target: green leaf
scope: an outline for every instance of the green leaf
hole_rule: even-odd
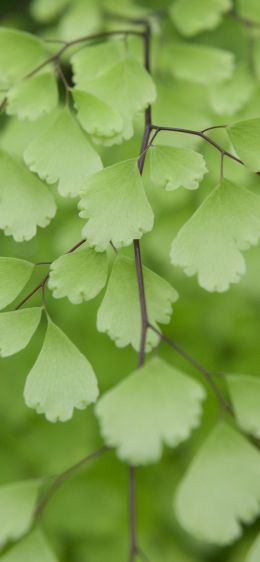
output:
[[[167,191],[174,190],[182,186],[192,190],[197,188],[200,182],[207,171],[205,161],[202,155],[190,149],[178,148],[157,145],[149,149],[150,176],[152,181],[157,185],[166,189]]]
[[[260,411],[259,407],[260,399],[260,380],[256,377],[244,375],[229,375],[227,378],[227,382],[232,403],[237,421],[242,429],[260,439]]]
[[[2,546],[9,541],[18,539],[29,530],[32,522],[39,489],[39,481],[24,481],[0,486],[0,546]]]
[[[74,118],[67,109],[63,109],[50,127],[41,135],[32,142],[25,151],[24,156],[25,161],[30,170],[37,173],[39,176],[50,184],[55,183],[59,181],[58,189],[61,196],[66,197],[74,197],[78,195],[82,188],[85,179],[91,174],[102,168],[102,163],[99,156],[90,145],[85,135],[78,125]]]
[[[153,213],[145,193],[142,178],[139,173],[136,159],[131,159],[108,167],[86,179],[82,196],[79,204],[80,216],[89,219],[82,232],[84,238],[88,240],[89,245],[93,246],[98,251],[104,251],[111,241],[117,248],[130,245],[134,239],[140,239],[144,233],[150,231],[153,226]]]
[[[195,457],[177,491],[176,502],[176,513],[179,521],[184,528],[198,539],[223,546],[229,544],[240,536],[242,532],[241,523],[251,523],[259,513],[260,495],[260,455],[257,449],[253,446],[234,429],[230,427],[225,423],[220,423],[213,431]]]
[[[35,308],[28,308],[15,311],[5,312],[0,314],[0,357],[6,357],[15,354],[27,346],[37,328],[40,321],[42,309],[35,306]]]
[[[2,85],[9,86],[15,82],[23,78],[48,58],[48,53],[40,39],[31,34],[4,27],[0,27],[0,82]]]
[[[212,30],[220,23],[223,15],[232,8],[231,0],[176,0],[170,10],[171,16],[178,30],[185,36],[193,36],[205,30]]]
[[[14,258],[4,257],[0,257],[0,310],[4,308],[11,303],[12,303],[22,290],[29,280],[31,276],[32,272],[34,268],[34,264],[24,260]]]
[[[17,544],[10,549],[5,555],[1,557],[1,562],[57,562],[57,558],[51,550],[44,536],[41,531],[37,529],[32,532],[24,538]]]
[[[48,318],[48,324],[45,339],[40,353],[26,380],[24,395],[25,401],[27,406],[34,409],[40,414],[44,414],[49,422],[53,422],[60,421],[64,422],[68,420],[72,417],[74,408],[80,409],[84,409],[90,404],[96,401],[98,394],[98,390],[96,378],[91,365],[85,357],[59,328]]]
[[[88,83],[103,75],[113,67],[126,58],[127,50],[125,41],[121,39],[117,39],[97,44],[93,44],[79,50],[70,58],[73,71],[73,80],[79,90],[84,90]]]
[[[167,59],[169,67],[172,73],[176,78],[202,84],[216,84],[230,78],[233,72],[234,64],[232,53],[216,48],[196,44],[177,43],[167,46]]]
[[[245,562],[259,562],[260,556],[260,534],[258,534],[258,535],[252,546],[249,551],[246,558]]]
[[[73,0],[69,5],[64,15],[61,19],[58,28],[60,37],[66,41],[74,40],[79,37],[87,36],[100,30],[101,22],[101,18],[99,6],[99,3],[94,0]]]
[[[212,108],[216,113],[221,114],[232,115],[241,110],[250,99],[255,89],[256,85],[252,76],[252,74],[246,65],[241,64],[236,67],[234,74],[231,78],[213,87],[210,93],[210,103]]]
[[[141,331],[141,323],[139,297],[135,265],[134,261],[123,256],[118,256],[114,263],[104,298],[99,309],[97,317],[97,327],[99,331],[107,333],[115,342],[118,347],[123,347],[130,344],[138,351],[140,347]],[[158,328],[157,323],[167,324],[170,320],[172,312],[172,305],[178,298],[178,294],[168,282],[147,268],[143,268],[146,297],[149,322]],[[159,341],[158,336],[150,330],[148,330],[146,346],[147,351],[151,350]]]
[[[228,127],[227,131],[231,141],[238,155],[249,169],[254,172],[260,171],[260,118],[256,119],[253,119],[242,121]]]
[[[16,115],[21,119],[35,120],[45,114],[49,113],[56,108],[58,101],[58,93],[56,81],[54,74],[49,72],[43,72],[45,73],[37,74],[29,79],[24,80],[14,85],[9,91],[7,96],[8,102],[6,113],[9,115]]]
[[[106,283],[108,266],[107,257],[105,253],[97,253],[92,249],[85,245],[75,252],[68,254],[62,256],[53,262],[51,266],[49,281],[48,286],[52,290],[54,298],[61,298],[66,296],[74,304],[78,304],[92,299],[102,290]]]
[[[253,21],[258,22],[260,21],[260,6],[258,0],[237,0],[237,9],[239,14],[243,17]]]
[[[161,456],[164,443],[170,447],[175,447],[188,438],[193,428],[199,424],[201,413],[201,402],[204,397],[204,389],[199,383],[168,364],[159,358],[153,357],[144,366],[137,370],[108,392],[100,399],[96,407],[96,413],[101,425],[101,431],[107,445],[116,448],[118,457],[132,464],[144,464],[158,461]]]
[[[80,90],[74,89],[72,92],[76,107],[78,120],[85,131],[93,136],[109,138],[122,133],[123,129],[123,121],[119,113],[113,110],[108,104],[94,96]]]
[[[215,291],[222,292],[228,290],[230,284],[239,282],[241,276],[246,270],[245,261],[241,251],[257,244],[260,237],[260,200],[259,196],[241,187],[237,187],[227,180],[223,180],[207,198],[187,222],[181,228],[171,247],[171,260],[173,264],[182,267],[189,277],[198,273],[198,279],[200,286],[209,291]]]
[[[29,240],[35,236],[37,231],[37,226],[46,227],[55,215],[56,211],[56,205],[53,196],[42,182],[28,171],[24,165],[20,163],[3,151],[0,151],[0,227],[7,236],[13,236],[14,240],[18,242]]]
[[[30,6],[30,12],[33,18],[42,23],[48,23],[57,17],[67,5],[69,2],[69,0],[33,0]]]

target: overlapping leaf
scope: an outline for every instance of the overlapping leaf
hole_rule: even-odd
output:
[[[40,530],[35,530],[21,540],[18,544],[14,546],[1,558],[2,562],[58,562],[56,557],[50,548],[43,534]]]
[[[29,280],[31,276],[34,266],[33,264],[27,261],[19,259],[6,257],[0,257],[0,310],[4,308],[8,305],[14,301]]]
[[[241,524],[253,522],[260,510],[260,455],[257,449],[236,431],[225,423],[221,423],[213,431],[195,457],[177,491],[176,504],[176,513],[179,521],[184,528],[197,538],[204,541],[221,545],[229,544],[240,536],[242,532]]]
[[[228,375],[227,381],[232,403],[237,420],[241,428],[245,431],[253,435],[259,439],[260,437],[260,410],[259,406],[260,402],[260,382],[259,378],[246,375]]]
[[[74,197],[78,195],[87,176],[102,168],[102,163],[99,156],[90,145],[84,133],[80,128],[74,118],[67,109],[63,109],[59,114],[52,124],[44,133],[34,140],[26,150],[24,156],[25,161],[30,170],[37,173],[40,177],[51,184],[59,182],[58,188],[61,195],[65,197]]]
[[[104,298],[99,309],[97,319],[97,326],[99,331],[107,333],[115,342],[117,346],[123,347],[129,344],[139,351],[141,334],[141,323],[139,297],[135,266],[134,261],[122,256],[118,256],[115,260]],[[178,299],[178,294],[168,282],[147,268],[144,268],[144,281],[149,321],[158,328],[157,323],[165,324],[169,322],[172,312],[172,304]],[[158,343],[158,336],[151,331],[148,331],[146,345],[147,351]]]
[[[210,93],[210,103],[215,112],[219,114],[223,114],[232,115],[243,108],[243,107],[250,99],[255,89],[255,83],[252,74],[246,65],[240,64],[242,65],[237,66],[233,75],[231,78],[213,87]]]
[[[34,35],[5,27],[0,27],[0,84],[7,87],[11,85],[15,82],[23,78],[48,58],[48,54],[41,40]]]
[[[197,273],[199,284],[208,291],[226,291],[231,283],[237,283],[246,269],[244,257],[240,252],[259,242],[260,234],[260,200],[259,196],[243,188],[234,186],[231,182],[224,179],[204,201],[194,214],[180,230],[172,244],[171,253],[171,260],[173,264],[182,267],[187,275],[191,276]]]
[[[45,72],[37,75],[17,83],[10,89],[7,96],[8,102],[6,113],[9,115],[16,115],[21,119],[35,120],[44,114],[49,113],[56,108],[58,101],[58,93],[56,81],[54,74],[49,72]]]
[[[26,380],[24,395],[27,406],[33,408],[40,414],[45,414],[47,420],[52,422],[61,421],[65,422],[72,417],[74,408],[80,409],[84,409],[90,404],[96,401],[98,394],[98,390],[96,378],[92,367],[86,358],[75,346],[63,332],[49,319],[45,339],[40,353]]]
[[[24,481],[0,486],[0,546],[2,546],[10,540],[16,540],[26,533],[30,527],[32,522],[39,489],[39,481]]]
[[[151,180],[157,185],[165,188],[167,191],[174,190],[182,186],[188,189],[196,189],[207,171],[205,161],[202,155],[190,149],[178,148],[157,145],[149,149],[150,171]]]
[[[15,311],[5,312],[0,314],[0,357],[6,357],[14,354],[18,352],[28,345],[29,342],[37,328],[41,317],[41,308],[36,307],[34,308],[27,308]]]
[[[255,172],[260,171],[260,118],[253,119],[242,121],[230,126],[227,130],[231,141],[238,155],[249,169]]]
[[[220,23],[224,13],[232,8],[231,0],[177,0],[172,6],[170,12],[173,20],[176,26],[181,33],[186,36],[193,36],[205,30],[210,30],[216,27]]]
[[[55,298],[61,298],[66,296],[73,304],[77,304],[93,299],[102,289],[106,283],[108,266],[107,257],[105,253],[99,253],[85,245],[75,252],[62,256],[53,262],[51,266],[49,281],[49,287],[52,291]]]
[[[187,80],[202,84],[217,84],[231,77],[234,67],[233,55],[229,52],[213,47],[195,44],[181,43],[175,43],[167,47],[167,60],[169,68],[175,77],[182,80]]]
[[[111,138],[121,134],[123,130],[123,120],[119,113],[102,100],[86,92],[74,88],[73,93],[73,97],[75,102],[75,106],[77,110],[77,116],[80,123],[87,133],[95,137]]]
[[[29,240],[36,235],[37,227],[46,227],[55,215],[56,211],[56,206],[54,198],[47,188],[41,181],[28,171],[24,165],[19,163],[13,158],[3,151],[0,151],[0,227],[6,235],[11,235],[18,242],[25,240]]]
[[[171,447],[175,447],[188,438],[193,428],[199,424],[201,412],[201,402],[204,397],[203,387],[197,382],[160,359],[155,357],[149,360],[142,368],[135,371],[118,385],[103,396],[99,401],[95,409],[101,425],[101,431],[108,446],[116,447],[119,458],[132,464],[144,464],[157,461],[161,456],[164,443]]]
[[[83,236],[88,240],[89,245],[94,247],[98,251],[104,251],[111,241],[115,247],[127,246],[135,239],[140,239],[144,233],[150,231],[153,226],[153,213],[145,194],[142,178],[139,173],[136,160],[127,160],[108,167],[90,177],[85,181],[84,190],[79,203],[80,217],[89,219],[82,231]]]

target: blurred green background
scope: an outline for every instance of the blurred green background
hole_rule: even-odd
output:
[[[240,284],[223,294],[210,294],[199,288],[196,279],[190,279],[169,264],[169,249],[173,236],[219,179],[219,157],[213,148],[190,138],[165,136],[165,141],[180,146],[196,146],[204,154],[210,171],[197,192],[188,192],[183,189],[170,193],[157,191],[147,183],[147,191],[157,216],[154,231],[143,238],[142,247],[145,264],[169,280],[181,295],[174,308],[172,323],[164,330],[211,370],[232,373],[259,374],[260,346],[260,247],[246,252],[247,272]],[[26,375],[35,361],[43,340],[45,325],[44,319],[29,347],[18,355],[0,362],[0,483],[59,473],[98,447],[102,443],[92,409],[75,413],[73,419],[65,424],[52,425],[25,406],[22,395]],[[128,546],[128,468],[109,453],[66,482],[51,501],[43,516],[43,526],[61,562],[124,562]],[[197,449],[219,417],[219,408],[208,387],[202,426],[193,433],[192,439],[174,451],[166,450],[161,463],[137,470],[138,524],[140,543],[153,562],[242,562],[257,530],[257,523],[245,531],[244,536],[232,547],[220,549],[199,544],[181,530],[174,517],[173,506],[174,489]],[[55,301],[47,291],[47,304],[51,316],[94,365],[102,393],[136,368],[137,354],[130,349],[117,349],[109,338],[96,332],[96,314],[102,295],[90,303],[74,307],[66,299]],[[153,48],[154,71],[159,93],[154,112],[157,121],[167,124],[200,128],[223,121],[227,122],[242,117],[260,116],[260,95],[258,85],[250,101],[240,114],[231,118],[214,115],[209,104],[209,93],[206,87],[177,82],[160,70],[160,49],[165,38],[173,36],[176,32],[169,22],[162,22],[162,33],[155,36]],[[78,217],[76,203],[57,197],[60,209],[48,229],[39,229],[37,236],[31,242],[17,244],[0,234],[1,255],[20,257],[34,261],[53,260],[80,240],[82,223]],[[30,30],[55,37],[59,18],[43,25],[34,19],[30,11],[31,2],[19,0],[1,0],[0,9],[1,24]],[[217,30],[197,36],[196,41],[229,49],[242,61],[247,57],[247,36],[240,24],[227,15]],[[0,146],[19,151],[26,137],[33,134],[33,126],[22,124],[20,136],[10,122],[2,117],[1,124]],[[131,156],[137,156],[142,132],[142,118],[136,124],[136,137],[123,145],[100,151],[106,164]],[[260,179],[233,162],[226,162],[225,171],[228,178],[259,193]],[[198,372],[162,344],[158,353],[196,378],[201,378]],[[167,1],[145,1],[139,5],[160,10],[169,5]],[[46,267],[40,265],[31,283],[31,288],[41,279]],[[213,136],[225,144],[226,140],[221,131]],[[38,294],[31,302],[37,304],[40,298]]]

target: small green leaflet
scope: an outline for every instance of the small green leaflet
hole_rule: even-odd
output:
[[[225,114],[228,115],[232,115],[241,110],[250,99],[253,94],[256,87],[256,84],[250,71],[247,65],[241,64],[236,67],[236,68],[232,77],[225,81],[213,87],[210,93],[210,105],[215,112],[221,115]]]
[[[207,198],[192,216],[182,227],[173,242],[171,249],[171,260],[173,264],[182,267],[189,277],[197,273],[200,286],[209,291],[215,291],[222,292],[228,290],[230,284],[239,282],[241,276],[246,270],[245,261],[241,251],[257,244],[260,237],[260,197],[244,188],[237,187],[227,180],[223,180]]]
[[[119,113],[115,111],[107,104],[103,101],[92,95],[77,89],[73,89],[72,92],[76,107],[78,120],[85,131],[95,137],[113,137],[123,132],[123,120]]]
[[[83,192],[79,203],[80,217],[89,219],[82,232],[83,237],[87,239],[90,246],[94,247],[98,251],[104,251],[111,241],[117,248],[130,245],[134,239],[140,239],[145,232],[149,232],[153,226],[154,216],[144,190],[143,181],[138,170],[137,162],[134,158],[108,167],[86,179]]]
[[[249,169],[254,172],[260,171],[260,118],[253,119],[242,121],[228,127],[227,131],[231,141],[238,155]]]
[[[140,307],[135,265],[134,261],[123,256],[118,256],[115,260],[104,298],[98,311],[97,320],[97,327],[99,331],[107,333],[115,342],[118,347],[123,347],[130,344],[138,351],[140,347],[141,329]],[[167,324],[170,320],[172,312],[172,304],[178,300],[178,294],[168,282],[147,268],[144,268],[144,281],[146,296],[149,322],[158,328],[157,323]],[[146,349],[148,351],[158,344],[159,337],[149,329],[147,336]]]
[[[69,2],[69,0],[34,0],[30,5],[30,12],[34,19],[42,23],[48,23],[57,17],[60,13],[66,6]]]
[[[259,0],[237,0],[237,10],[239,14],[243,17],[253,21],[258,22],[260,21],[260,5],[258,1]]]
[[[96,411],[101,427],[101,431],[108,446],[116,447],[119,458],[132,464],[144,464],[158,461],[162,454],[162,448],[164,443],[170,447],[175,447],[188,438],[193,428],[199,425],[201,413],[201,403],[205,395],[203,387],[191,378],[169,365],[160,358],[154,357],[107,393],[100,399],[96,407]]]
[[[81,37],[89,35],[99,31],[102,24],[99,3],[95,0],[72,0],[60,21],[58,28],[59,35],[63,40],[67,41],[76,39],[77,37]]]
[[[79,304],[92,299],[102,290],[106,283],[108,270],[108,262],[106,253],[98,253],[84,244],[76,252],[63,255],[53,262],[51,266],[48,286],[52,291],[54,297],[57,298],[67,297],[74,304]]]
[[[252,547],[251,547],[245,560],[245,562],[259,562],[260,558],[260,534],[259,534],[256,539],[253,543]]]
[[[34,264],[24,260],[14,258],[4,257],[0,257],[0,310],[4,308],[8,305],[13,302],[15,298],[16,298],[30,279],[32,272],[34,268]]]
[[[5,27],[0,27],[0,84],[7,87],[22,79],[33,70],[48,58],[48,52],[45,48],[41,40],[35,36],[30,34]]]
[[[56,80],[54,74],[49,72],[45,72],[37,75],[17,83],[10,89],[7,95],[8,103],[6,111],[7,115],[17,115],[19,119],[24,119],[35,120],[45,114],[49,113],[55,109],[58,103],[58,92]]]
[[[258,439],[260,438],[260,410],[259,406],[260,402],[260,379],[256,377],[245,375],[230,375],[226,378],[236,418],[241,428],[245,431],[253,435]]]
[[[6,554],[1,557],[1,562],[57,562],[57,558],[51,550],[44,536],[41,531],[37,529],[32,532],[24,538],[17,544],[10,549]]]
[[[181,525],[199,540],[224,546],[239,538],[242,532],[241,523],[247,524],[253,521],[259,513],[260,497],[260,455],[257,449],[235,430],[224,423],[220,423],[213,431],[195,457],[177,490],[176,503],[176,514]]]
[[[177,42],[167,46],[166,56],[169,68],[174,76],[179,79],[209,85],[221,82],[231,77],[234,67],[234,62],[232,53],[216,48],[197,44],[179,43]]]
[[[26,164],[32,172],[36,172],[39,176],[50,184],[59,182],[58,189],[61,196],[66,197],[74,197],[78,195],[82,188],[85,179],[90,175],[102,168],[102,163],[100,157],[94,150],[89,143],[86,136],[74,118],[67,109],[63,109],[48,129],[31,143],[25,151],[24,158]]]
[[[60,421],[64,422],[68,420],[72,417],[74,408],[80,409],[84,409],[90,404],[96,401],[98,394],[97,380],[91,365],[85,357],[59,328],[48,318],[48,324],[45,339],[40,353],[26,380],[24,395],[25,401],[27,406],[34,409],[40,414],[44,414],[49,422],[55,422]]]
[[[170,147],[166,146],[157,145],[149,148],[149,153],[150,175],[151,181],[157,185],[166,189],[167,191],[174,190],[182,186],[192,190],[197,188],[204,175],[207,173],[207,168],[204,159],[202,155],[190,149]]]
[[[84,90],[88,83],[101,76],[125,58],[127,52],[125,40],[120,39],[116,39],[101,43],[90,45],[77,51],[71,58],[71,62],[73,71],[73,78],[74,82],[78,88]]]
[[[0,314],[0,357],[6,357],[15,354],[27,346],[37,328],[40,321],[42,309],[37,307],[33,308],[28,308],[15,311],[5,312]]]
[[[0,545],[1,547],[9,541],[18,539],[29,530],[32,522],[40,484],[38,481],[23,481],[0,486]]]
[[[15,241],[20,242],[33,238],[36,234],[38,226],[43,228],[47,226],[55,215],[56,211],[56,204],[53,196],[45,185],[37,178],[30,173],[24,165],[20,163],[3,151],[0,151],[0,229],[4,230],[5,235],[13,237]]]
[[[231,0],[176,0],[170,9],[170,13],[177,28],[184,36],[193,36],[205,30],[210,30],[215,28],[221,21],[223,14],[232,8],[232,4]]]

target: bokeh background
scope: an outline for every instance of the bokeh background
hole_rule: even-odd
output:
[[[260,247],[246,252],[247,272],[240,283],[223,294],[209,294],[198,286],[196,279],[187,278],[169,263],[170,244],[176,232],[219,180],[219,155],[210,147],[193,138],[165,135],[164,142],[199,148],[205,157],[209,170],[198,192],[188,192],[183,189],[170,193],[157,190],[146,181],[148,194],[156,214],[156,224],[153,232],[145,236],[142,242],[144,263],[169,280],[181,295],[175,306],[171,324],[164,330],[212,371],[259,375],[260,351]],[[26,407],[23,401],[23,390],[25,378],[36,358],[43,340],[45,325],[44,319],[29,347],[14,357],[0,360],[0,483],[59,473],[98,447],[102,443],[92,409],[75,413],[71,422],[53,425]],[[124,562],[128,546],[128,468],[109,453],[63,484],[45,511],[42,523],[60,562]],[[137,471],[138,528],[141,544],[153,562],[244,562],[246,553],[259,527],[259,522],[245,530],[243,537],[234,545],[224,550],[198,543],[184,532],[175,520],[173,508],[174,490],[197,449],[219,417],[219,406],[207,386],[208,394],[201,427],[194,432],[192,439],[175,450],[165,450],[162,462]],[[212,124],[260,115],[260,94],[258,86],[247,105],[233,117],[215,115],[209,105],[209,91],[206,87],[175,80],[160,68],[161,52],[166,37],[177,37],[173,24],[162,19],[161,25],[155,25],[155,37],[153,43],[153,69],[158,88],[158,98],[154,110],[156,120],[166,125],[202,128]],[[75,307],[65,299],[54,301],[47,290],[47,303],[51,316],[94,365],[102,393],[136,368],[137,354],[129,348],[117,349],[107,336],[98,333],[96,329],[96,314],[103,295],[91,302]],[[19,257],[34,261],[49,261],[59,256],[81,239],[82,220],[78,218],[76,202],[57,198],[60,209],[48,229],[39,229],[37,237],[29,242],[17,244],[0,233],[1,255]],[[35,2],[16,0],[0,0],[0,24],[29,30],[51,38],[75,34],[75,21],[69,24],[68,7],[56,18],[40,23],[35,16]],[[248,36],[241,24],[227,15],[217,29],[197,36],[195,41],[218,46],[233,51],[238,60],[246,60],[248,53]],[[21,124],[19,135],[12,121],[1,117],[0,146],[19,153],[28,136],[33,135],[33,124]],[[106,165],[138,154],[142,130],[142,117],[137,121],[135,138],[123,145],[99,150]],[[234,182],[260,193],[260,179],[233,162],[225,162],[225,175]],[[202,380],[198,372],[162,344],[157,352],[175,366]],[[163,10],[171,3],[164,0],[147,0],[139,3],[140,13],[145,9]],[[40,266],[31,283],[32,288],[46,271],[46,266]],[[80,36],[83,28],[89,31],[88,0],[80,1],[86,6],[86,25],[81,22]],[[222,132],[217,132],[214,137],[225,145],[227,141]],[[125,10],[127,2],[118,0],[115,7]],[[31,302],[37,304],[40,298],[38,294]]]

